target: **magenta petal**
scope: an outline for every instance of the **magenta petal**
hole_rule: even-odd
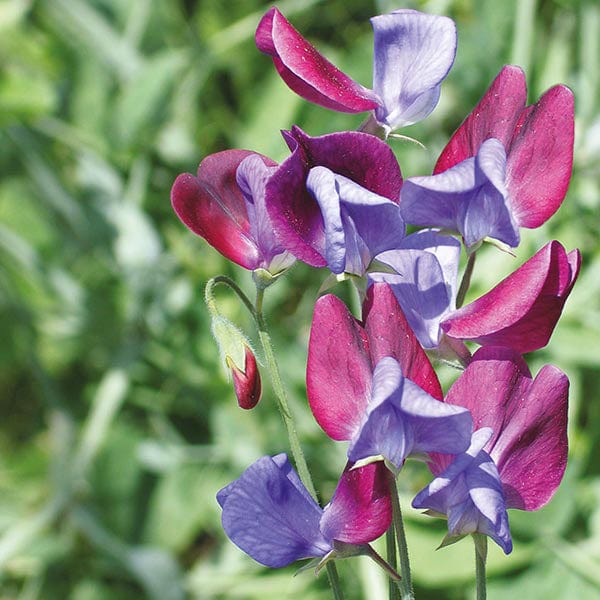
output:
[[[566,467],[568,450],[567,427],[568,392],[569,382],[565,374],[555,367],[548,365],[542,368],[529,388],[525,403],[522,399],[512,398],[514,403],[519,403],[514,409],[512,417],[507,423],[491,454],[498,466],[504,487],[508,507],[526,510],[536,510],[548,502],[560,484]]]
[[[549,500],[559,485],[565,470],[568,446],[566,429],[567,421],[568,379],[559,369],[548,365],[542,368],[534,381],[521,355],[507,348],[491,347],[480,349],[473,357],[472,361],[447,394],[446,401],[458,404],[470,409],[476,428],[491,427],[494,433],[486,448],[498,468],[503,485],[508,507],[535,511]]]
[[[284,136],[292,151],[291,156],[285,160],[270,178],[266,188],[266,203],[268,213],[280,243],[297,258],[315,267],[321,267],[327,264],[325,257],[325,233],[323,221],[318,204],[306,189],[306,179],[310,169],[316,166],[323,166],[337,174],[348,178],[370,191],[398,203],[402,181],[401,171],[394,154],[387,144],[372,135],[358,132],[340,132],[317,137],[309,136],[297,127],[288,132],[284,132]]]
[[[438,378],[429,360],[408,323],[391,287],[385,283],[375,283],[369,287],[363,307],[363,316],[365,328],[369,341],[369,352],[373,366],[384,357],[389,356],[395,359],[400,365],[403,375],[415,383],[436,399],[441,400],[443,395]]]
[[[379,461],[356,469],[351,469],[351,464],[348,464],[339,482],[331,502],[325,507],[320,524],[321,532],[326,540],[337,540],[348,543],[357,544],[367,543],[377,538],[385,532],[390,524],[392,515],[391,500],[387,481],[388,471],[383,462]]]
[[[330,109],[343,112],[356,113],[375,109],[379,104],[378,98],[373,92],[354,81],[338,69],[318,52],[286,19],[277,8],[273,7],[262,18],[256,31],[256,45],[260,51],[271,56],[278,72],[288,87],[306,100]]]
[[[179,175],[174,182],[171,192],[171,202],[176,213],[183,223],[192,231],[203,238],[223,255],[241,266],[252,270],[259,266],[261,259],[256,243],[252,238],[243,195],[236,182],[236,170],[242,160],[253,153],[242,150],[230,150],[208,156],[200,164],[197,177],[187,173]]]
[[[510,148],[507,166],[507,185],[511,200],[513,213],[520,226],[531,228],[538,227],[551,217],[558,209],[567,192],[572,170],[574,135],[574,101],[573,94],[569,88],[559,85],[548,90],[535,105],[529,107],[520,120]]]
[[[440,325],[448,336],[464,340],[471,340],[483,345],[496,345],[510,347],[521,353],[530,352],[545,346],[548,342],[579,272],[580,254],[577,249],[568,254],[559,242],[554,241],[549,243],[519,268],[482,297],[453,313]]]
[[[526,105],[527,93],[524,73],[518,66],[506,65],[500,72],[480,101],[454,134],[450,141],[442,152],[434,169],[434,174],[440,173],[457,164],[465,159],[476,155],[481,144],[488,138],[495,138],[500,140],[508,150],[518,120]]]
[[[342,301],[335,296],[328,294],[318,299],[315,305],[308,350],[307,375],[307,395],[313,415],[328,436],[335,440],[349,440],[359,425],[369,398],[372,377],[365,333],[359,323],[350,313]]]

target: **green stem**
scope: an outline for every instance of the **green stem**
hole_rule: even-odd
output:
[[[251,302],[246,295],[241,289],[233,280],[226,276],[222,275],[211,278],[207,283],[205,289],[205,301],[212,316],[220,314],[217,307],[213,292],[214,287],[219,284],[228,286],[238,297],[256,321],[256,314],[255,309]]]
[[[326,566],[329,581],[333,594],[335,600],[344,600],[342,589],[340,583],[339,577],[335,563],[329,562]]]
[[[386,533],[386,546],[387,562],[394,570],[397,569],[397,559],[394,524],[392,522]],[[396,581],[389,579],[389,600],[400,600],[399,590]]]
[[[476,596],[477,600],[486,600],[487,595],[486,590],[486,569],[487,547],[487,538],[485,535],[477,534],[473,534],[473,538],[475,547],[476,582]]]
[[[301,480],[313,498],[317,500],[316,492],[298,437],[290,410],[285,389],[283,385],[270,336],[268,332],[262,310],[264,291],[258,287],[255,312],[258,331],[266,362],[267,369],[270,375],[274,392],[277,400],[279,409],[287,431],[293,458]]]
[[[270,336],[267,329],[263,313],[264,288],[257,286],[257,290],[255,306],[253,313],[255,317],[260,340],[280,413],[287,431],[291,452],[300,478],[312,497],[317,501],[317,495],[295,427],[287,399],[287,394],[283,385]],[[326,568],[330,584],[335,600],[343,600],[343,594],[336,567],[333,562],[328,562]]]
[[[402,579],[398,583],[402,600],[414,600],[414,594],[411,577],[408,549],[400,505],[395,476],[390,470],[389,475],[389,483],[392,502],[393,518],[393,522],[396,535],[396,541],[399,555]]]
[[[475,264],[476,252],[471,253],[473,254],[469,254],[467,263],[459,289],[457,294],[456,305],[456,309],[460,308],[463,304],[468,290],[471,282],[471,279]]]

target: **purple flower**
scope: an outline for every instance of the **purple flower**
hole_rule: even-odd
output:
[[[376,253],[394,246],[404,235],[404,225],[397,208],[402,180],[400,168],[392,151],[386,143],[371,135],[358,132],[340,132],[312,138],[295,126],[283,135],[292,153],[272,174],[266,186],[266,205],[271,223],[282,246],[299,259],[315,267],[329,266],[336,273],[347,271],[363,274],[365,266]]]
[[[527,93],[524,74],[519,67],[505,66],[480,102],[459,128],[441,154],[431,177],[417,177],[407,180],[402,192],[401,211],[405,220],[413,225],[446,227],[461,233],[468,248],[487,237],[496,239],[515,248],[519,242],[519,227],[536,228],[548,220],[558,209],[567,191],[570,179],[573,158],[574,122],[573,94],[567,87],[559,85],[548,90],[535,105],[526,106]]]
[[[268,220],[265,205],[265,185],[270,175],[278,166],[265,156],[243,150],[229,150],[206,157],[199,166],[197,176],[186,173],[178,176],[173,185],[171,192],[172,206],[183,223],[195,233],[203,238],[227,258],[247,269],[253,270],[263,268],[275,274],[289,267],[294,259],[277,241],[272,227]]]
[[[489,535],[508,553],[511,546],[503,508],[516,508],[529,511],[538,509],[549,501],[560,484],[566,465],[568,447],[567,426],[568,378],[558,369],[549,365],[544,366],[534,380],[523,358],[512,349],[501,347],[481,348],[473,357],[472,361],[448,392],[445,401],[464,407],[471,412],[476,430],[471,448],[453,462],[448,456],[432,455],[431,470],[438,476],[428,487],[417,495],[414,505],[419,508],[427,507],[449,516],[449,530],[451,537],[476,531]]]
[[[429,15],[412,10],[399,10],[370,19],[374,32],[374,63],[373,90],[364,87],[351,79],[323,57],[307,40],[302,37],[276,8],[272,8],[264,15],[256,30],[256,42],[258,49],[272,57],[275,67],[286,84],[302,97],[314,103],[337,111],[355,113],[373,110],[377,122],[388,132],[399,127],[412,124],[425,118],[435,107],[439,98],[441,83],[448,73],[454,61],[456,50],[456,27],[450,18]]]
[[[468,446],[472,425],[468,411],[440,403],[441,389],[430,363],[410,328],[389,286],[383,283],[376,283],[369,288],[363,311],[364,325],[355,320],[341,301],[333,295],[322,296],[316,303],[310,335],[307,370],[307,391],[311,409],[318,423],[333,440],[351,440],[348,456],[354,461],[373,456],[382,455],[399,468],[409,453],[425,451],[460,452]]]
[[[258,562],[266,566],[276,568],[285,566],[299,559],[314,557],[323,557],[336,548],[336,542],[359,545],[365,544],[379,537],[389,526],[391,519],[391,505],[385,470],[382,465],[374,464],[354,469],[349,464],[343,473],[330,503],[322,510],[306,490],[284,453],[273,457],[266,456],[256,461],[238,479],[219,491],[217,499],[222,509],[222,523],[226,534],[236,545]]]

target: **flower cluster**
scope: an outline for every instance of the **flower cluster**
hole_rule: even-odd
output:
[[[399,163],[386,141],[393,130],[425,118],[437,105],[441,84],[454,62],[457,30],[450,19],[403,9],[373,18],[374,58],[373,90],[361,86],[323,57],[274,7],[265,14],[256,30],[257,49],[270,56],[281,78],[297,95],[329,109],[351,113],[370,112],[360,129],[313,137],[296,126],[282,133],[290,154],[281,164],[248,150],[228,150],[204,158],[196,175],[180,174],[172,187],[172,206],[183,223],[233,262],[252,271],[261,290],[298,260],[356,282],[363,299],[360,319],[355,318],[339,298],[329,293],[316,300],[310,335],[306,378],[308,403],[317,422],[330,439],[347,442],[347,463],[330,503],[321,509],[284,455],[261,458],[218,494],[225,532],[234,543],[263,565],[280,567],[307,556],[322,559],[355,554],[387,529],[392,518],[389,478],[395,479],[410,456],[425,456],[435,479],[413,499],[413,506],[448,518],[447,542],[475,533],[490,536],[507,554],[513,548],[506,509],[537,510],[550,499],[560,483],[566,464],[568,378],[554,366],[544,366],[534,379],[522,355],[546,346],[579,273],[580,254],[552,241],[484,295],[463,307],[464,287],[459,285],[461,251],[466,254],[468,278],[477,252],[486,241],[506,250],[519,246],[521,227],[538,228],[556,212],[565,196],[571,175],[574,127],[572,92],[562,84],[549,89],[535,104],[527,106],[525,76],[517,66],[505,66],[443,150],[431,175],[403,179]],[[239,332],[224,352],[241,407],[252,408],[261,394],[259,369],[249,341]],[[429,356],[453,360],[463,371],[444,396]],[[212,327],[222,348],[224,334]],[[407,235],[407,225],[424,228]],[[221,315],[212,316],[224,328]]]

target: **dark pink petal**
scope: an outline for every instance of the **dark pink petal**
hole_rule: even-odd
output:
[[[365,333],[360,324],[350,313],[342,301],[335,296],[329,294],[318,299],[315,305],[308,350],[307,377],[307,395],[313,415],[328,436],[335,440],[349,440],[360,423],[369,398],[372,377]]]
[[[245,366],[243,372],[235,366],[233,362],[228,361],[232,374],[235,393],[240,407],[244,409],[249,409],[254,408],[260,399],[261,395],[261,380],[255,356],[251,349],[245,346]]]
[[[513,214],[520,226],[531,228],[538,227],[551,217],[558,209],[567,192],[572,170],[574,134],[574,101],[573,94],[569,88],[560,85],[552,88],[545,93],[536,104],[526,110],[520,120],[508,153],[507,172],[507,185],[512,205]]]
[[[491,347],[480,349],[473,357],[472,361],[449,391],[445,401],[466,407],[472,412],[475,428],[492,427],[494,434],[485,447],[497,466],[503,485],[508,507],[529,510],[536,510],[545,504],[557,489],[565,470],[568,446],[566,429],[567,421],[568,379],[559,369],[549,365],[542,368],[533,381],[528,368],[519,354],[508,348]]]
[[[258,49],[262,52],[271,56],[277,70],[284,81],[294,92],[309,101],[327,108],[343,112],[356,113],[375,109],[379,104],[377,96],[370,90],[358,84],[338,69],[320,54],[285,18],[277,8],[273,7],[262,18],[257,28],[255,38]]]
[[[236,170],[243,159],[253,153],[242,150],[230,150],[208,156],[200,164],[197,177],[186,173],[178,176],[173,185],[171,192],[171,201],[176,214],[187,227],[200,236],[227,258],[247,269],[254,269],[259,266],[261,258],[256,244],[251,235],[249,223],[243,196],[236,182]]]
[[[514,408],[511,419],[507,421],[503,431],[493,450],[492,455],[498,467],[504,487],[508,507],[530,510],[536,510],[548,502],[560,484],[566,467],[568,450],[567,427],[567,409],[569,381],[565,374],[553,366],[547,365],[542,368],[529,388],[526,401],[520,400],[520,405]]]
[[[390,525],[392,514],[391,499],[387,480],[388,471],[383,462],[379,461],[356,469],[351,469],[351,463],[348,464],[339,482],[331,502],[325,508],[319,525],[324,538],[328,541],[337,540],[348,543],[357,544],[367,543],[377,538],[385,532]]]
[[[508,65],[503,68],[480,101],[454,134],[450,141],[442,152],[434,169],[434,174],[444,171],[457,164],[465,159],[476,155],[479,148],[484,141],[489,138],[495,138],[501,141],[507,150],[512,139],[514,130],[520,116],[526,105],[527,91],[524,73],[519,67]]]
[[[326,265],[325,252],[325,232],[319,205],[306,189],[306,179],[311,168],[322,165],[337,174],[348,178],[370,191],[398,203],[402,181],[401,171],[394,154],[388,145],[372,135],[359,132],[340,132],[317,137],[309,136],[296,126],[289,132],[284,132],[284,136],[292,151],[291,156],[285,160],[270,178],[266,188],[266,200],[267,210],[277,236],[282,245],[299,259],[313,266],[321,267]]]
[[[544,347],[548,342],[578,274],[581,260],[579,251],[575,250],[568,254],[559,242],[554,241],[549,243],[519,268],[482,297],[453,313],[440,325],[448,336],[464,340],[471,340],[483,345],[495,345],[511,347],[518,352],[525,353]]]
[[[383,357],[390,356],[398,362],[404,376],[411,380],[436,399],[441,400],[443,395],[439,381],[430,361],[419,343],[408,323],[391,287],[385,283],[375,283],[369,287],[363,307],[363,316],[365,329],[369,342],[369,351],[372,364],[376,365]]]

